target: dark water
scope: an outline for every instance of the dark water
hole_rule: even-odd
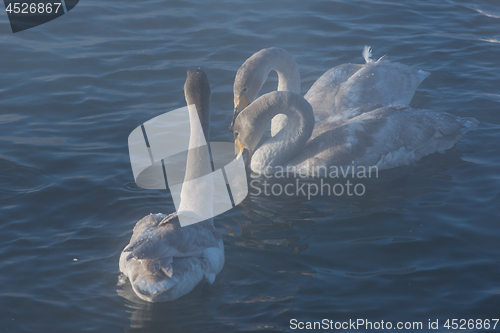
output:
[[[490,319],[500,317],[500,205],[499,102],[500,5],[495,0],[379,1],[106,1],[82,0],[72,12],[47,24],[13,35],[5,14],[0,17],[0,330],[7,332],[184,332],[289,331],[290,318],[306,321],[359,319],[422,322],[427,332],[428,320],[440,319],[440,332],[446,319]],[[152,117],[185,105],[182,89],[188,67],[203,66],[212,84],[212,140],[231,141],[227,128],[232,112],[232,85],[237,68],[253,53],[265,47],[282,46],[295,56],[301,72],[303,94],[324,71],[343,62],[362,63],[361,51],[364,45],[372,45],[375,59],[388,53],[389,59],[431,72],[416,93],[411,106],[445,111],[479,119],[480,125],[444,154],[435,153],[412,165],[382,172],[377,179],[365,180],[365,196],[282,197],[250,195],[240,206],[216,218],[215,222],[225,241],[226,264],[210,289],[202,286],[171,304],[148,304],[131,296],[130,287],[117,287],[119,254],[130,238],[134,223],[148,213],[174,211],[168,192],[138,189],[133,180],[126,139],[133,129]],[[276,74],[265,86],[266,92],[276,88]]]

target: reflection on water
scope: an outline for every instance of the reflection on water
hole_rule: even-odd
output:
[[[129,284],[125,284],[123,288],[118,288],[118,294],[127,300],[126,305],[130,320],[130,328],[125,330],[127,332],[144,331],[153,332],[164,332],[166,329],[176,331],[195,332],[199,330],[200,325],[206,328],[216,328],[211,317],[210,301],[211,297],[215,297],[209,289],[211,285],[205,284],[199,285],[189,294],[177,300],[166,303],[150,303],[143,301],[136,296]],[[194,301],[197,305],[193,306]]]

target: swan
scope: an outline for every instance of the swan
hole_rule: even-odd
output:
[[[188,293],[203,280],[213,283],[217,274],[221,271],[224,263],[224,251],[222,238],[215,228],[212,219],[182,227],[179,222],[179,215],[184,219],[198,219],[214,206],[211,200],[213,196],[213,183],[205,182],[192,187],[188,183],[183,184],[181,192],[181,203],[178,211],[168,215],[162,214],[151,214],[138,221],[134,228],[132,238],[120,255],[119,266],[121,272],[130,280],[133,290],[141,299],[151,302],[169,301],[174,300]],[[189,107],[190,130],[189,148],[200,146],[209,135],[209,117],[210,89],[207,75],[200,69],[188,70],[184,88],[187,105],[196,105],[196,109]],[[208,152],[194,149],[189,149],[186,168],[186,178],[193,179],[205,174],[209,159]],[[195,130],[199,117],[204,133]]]
[[[366,64],[343,64],[330,69],[319,78],[305,95],[305,99],[312,105],[316,123],[331,117],[331,120],[348,120],[358,115],[360,111],[364,112],[374,109],[376,105],[388,106],[393,105],[409,105],[414,94],[420,83],[430,74],[399,63],[390,62],[386,60],[385,56],[375,61],[371,59],[371,47],[365,46],[362,53]],[[273,70],[278,73],[278,91],[288,91],[300,94],[300,76],[298,67],[292,55],[282,48],[271,47],[259,51],[245,61],[236,74],[233,90],[234,94],[234,111],[230,131],[238,113],[255,100],[269,73]],[[272,121],[271,131],[273,137],[286,123],[286,117],[279,115]]]
[[[461,118],[448,113],[414,109],[402,105],[377,107],[369,112],[360,107],[359,115],[345,121],[332,121],[328,118],[316,125],[312,107],[306,99],[297,94],[286,91],[274,91],[260,97],[239,113],[235,120],[234,127],[235,147],[240,151],[248,154],[251,170],[256,173],[271,175],[284,170],[309,177],[328,176],[329,168],[361,167],[365,168],[376,167],[381,170],[408,164],[422,157],[437,151],[441,152],[452,147],[460,137],[477,126],[478,122],[475,118]],[[268,139],[255,151],[269,123],[278,114],[285,114],[289,121],[282,130]]]

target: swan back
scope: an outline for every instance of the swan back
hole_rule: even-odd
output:
[[[210,275],[215,275],[222,269],[224,257],[222,240],[216,229],[207,221],[191,225],[187,227],[181,227],[176,213],[170,215],[158,214],[150,214],[137,222],[130,243],[122,252],[120,258],[120,269],[130,280],[134,291],[142,299],[152,302],[160,302],[173,300],[189,292],[204,278]]]
[[[333,68],[324,73],[313,85],[305,95],[304,98],[312,105],[317,122],[318,122],[331,116],[335,113],[333,109],[336,103],[336,97],[342,84],[346,81],[362,68],[365,65],[357,64],[349,64],[340,65]]]
[[[371,47],[364,46],[363,54],[366,64],[345,64],[334,67],[321,76],[304,96],[312,104],[317,123],[332,116],[331,121],[352,119],[357,113],[351,110],[362,106],[366,111],[374,110],[377,105],[385,106],[396,105],[409,105],[418,86],[430,73],[418,70],[405,65],[388,61],[385,56],[375,61],[371,59]],[[372,105],[371,109],[364,107]]]
[[[425,156],[437,151],[441,152],[452,147],[465,133],[476,128],[478,121],[473,118],[462,118],[448,113],[414,109],[402,106],[390,106],[378,108],[362,114],[345,122],[336,122],[332,123],[326,120],[316,126],[311,138],[300,153],[294,156],[289,163],[309,176],[325,176],[325,172],[332,168],[363,167],[368,170],[371,166],[381,170],[409,164]]]
[[[390,62],[383,59],[378,61],[373,61],[366,64],[341,85],[335,99],[335,109],[340,111],[363,105],[370,105],[380,104],[384,106],[397,105],[409,105],[417,88],[424,79],[430,74],[426,72],[414,69],[403,64]]]

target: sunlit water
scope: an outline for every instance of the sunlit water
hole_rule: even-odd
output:
[[[500,303],[500,207],[499,100],[500,8],[496,1],[339,1],[114,1],[82,0],[74,10],[58,19],[27,31],[12,34],[5,14],[0,15],[0,309],[0,330],[12,332],[64,332],[85,331],[108,332],[176,332],[289,331],[290,318],[306,321],[364,319],[375,321],[422,321],[425,329],[429,320],[498,318]],[[232,141],[227,129],[232,112],[232,85],[237,68],[253,53],[265,47],[282,46],[296,57],[302,76],[302,94],[325,71],[338,64],[363,61],[361,51],[364,45],[372,45],[375,59],[388,53],[389,59],[432,73],[419,88],[411,105],[479,119],[480,126],[443,154],[435,153],[412,165],[381,172],[377,179],[362,180],[367,192],[362,196],[279,197],[251,194],[240,206],[214,219],[225,243],[226,264],[211,287],[200,286],[186,296],[167,304],[148,304],[133,296],[129,285],[118,287],[118,257],[130,238],[135,222],[147,214],[175,210],[168,192],[141,189],[134,183],[127,147],[127,135],[140,124],[167,111],[184,106],[183,87],[187,69],[200,66],[207,72],[212,86],[212,141]],[[263,90],[275,90],[277,77],[273,74]]]

